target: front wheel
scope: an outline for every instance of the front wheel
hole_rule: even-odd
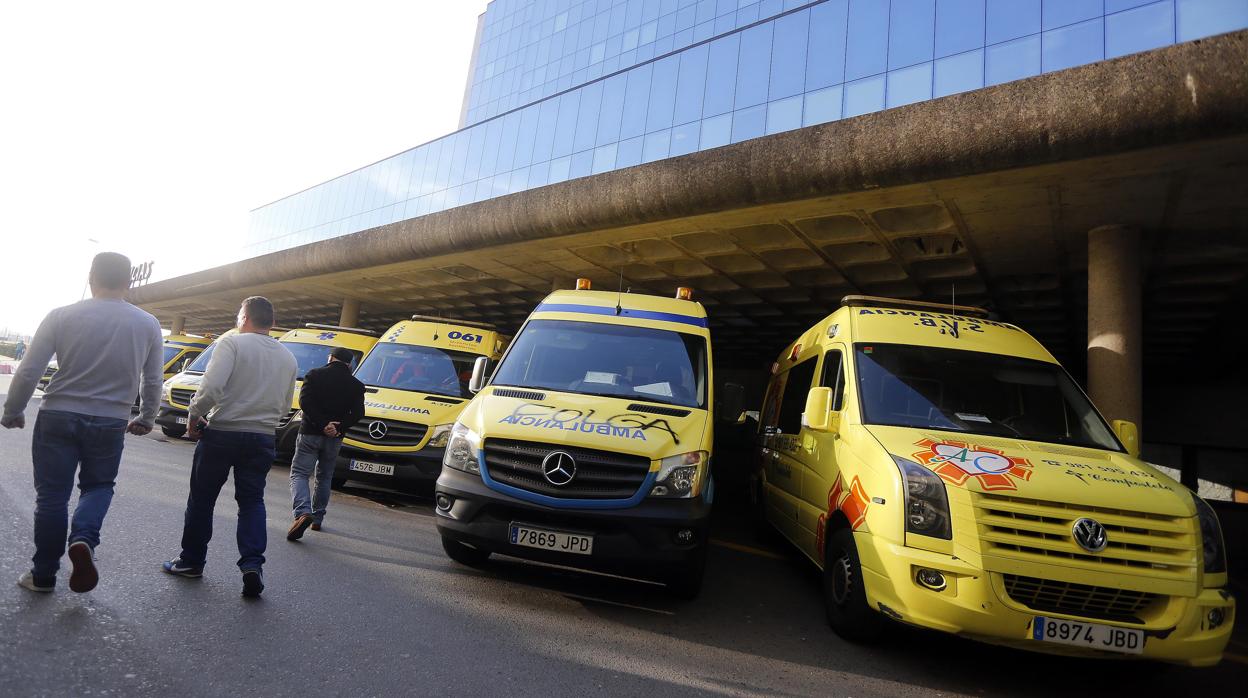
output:
[[[844,639],[857,643],[868,643],[876,641],[883,635],[886,628],[886,618],[869,607],[866,599],[864,578],[853,534],[850,529],[843,528],[831,533],[826,546],[823,581],[827,619],[833,630]]]
[[[441,540],[445,553],[455,562],[471,567],[478,567],[485,563],[490,556],[490,552],[469,546],[447,537],[443,536]]]
[[[167,437],[172,438],[180,438],[184,436],[186,432],[186,428],[182,426],[173,427],[161,426],[162,433]]]

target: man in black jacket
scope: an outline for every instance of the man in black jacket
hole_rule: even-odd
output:
[[[294,519],[286,538],[293,541],[301,538],[307,529],[320,530],[330,496],[332,479],[343,434],[364,416],[365,386],[351,374],[352,352],[340,347],[332,350],[328,365],[307,371],[300,392],[300,405],[303,415],[290,472]],[[316,489],[309,495],[309,479],[315,469]]]

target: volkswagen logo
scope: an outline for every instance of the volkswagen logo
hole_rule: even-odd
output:
[[[1106,530],[1102,524],[1090,518],[1081,518],[1074,522],[1072,529],[1073,538],[1078,545],[1089,552],[1098,553],[1106,549],[1108,541]]]
[[[568,485],[574,479],[577,468],[574,458],[568,453],[561,451],[551,451],[542,462],[542,473],[545,479],[553,485],[560,487]]]
[[[388,431],[387,426],[384,422],[378,420],[371,422],[368,426],[368,433],[371,438],[378,441],[384,439]]]

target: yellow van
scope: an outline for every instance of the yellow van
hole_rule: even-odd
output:
[[[400,490],[428,490],[437,477],[451,427],[471,397],[467,387],[476,360],[497,361],[508,341],[490,324],[414,315],[411,320],[399,322],[383,334],[354,374],[366,387],[365,418],[346,432],[335,471],[335,482],[340,485],[348,479]]]
[[[277,458],[282,461],[289,461],[293,455],[301,422],[299,410],[299,391],[305,374],[310,370],[327,364],[330,351],[339,347],[348,349],[352,354],[351,369],[355,370],[363,357],[378,342],[376,333],[361,329],[319,324],[307,324],[304,328],[291,330],[285,333],[279,340],[295,357],[298,365],[296,389],[291,410],[279,423],[276,441]]]
[[[478,565],[494,552],[552,563],[608,571],[665,582],[673,596],[693,597],[702,582],[713,488],[710,478],[713,402],[711,345],[705,310],[682,288],[675,299],[589,290],[588,280],[580,280],[578,290],[553,292],[532,312],[485,387],[486,365],[475,366],[471,388],[478,393],[454,425],[435,493],[436,524],[447,556],[463,564]]]
[[[166,379],[162,388],[161,404],[155,421],[165,435],[174,438],[183,436],[186,432],[189,404],[198,388],[216,345],[220,340],[239,332],[235,328],[227,331],[218,337],[183,369]],[[268,334],[279,339],[290,331],[285,328],[273,328]]]
[[[867,297],[847,297],[840,308],[786,347],[775,364],[761,415],[759,460],[754,493],[761,517],[822,569],[828,620],[839,635],[852,640],[874,640],[891,620],[1035,651],[1096,656],[1135,656],[1199,666],[1218,663],[1231,632],[1236,604],[1228,590],[1227,560],[1218,520],[1207,503],[1138,457],[1137,426],[1120,420],[1109,426],[1074,381],[1038,342],[1014,325],[989,320],[983,310]]]
[[[163,378],[167,380],[177,374],[187,366],[214,341],[209,337],[190,335],[166,335],[163,342],[163,356],[162,360]],[[38,384],[39,388],[45,390],[58,369],[57,361],[53,360],[46,369]]]

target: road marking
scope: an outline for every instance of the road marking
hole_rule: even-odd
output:
[[[674,612],[665,610],[652,608],[630,604],[594,597],[585,596],[571,593],[564,593],[565,597],[578,600],[609,605],[636,610],[651,612],[651,613],[674,616]]]
[[[709,542],[713,545],[749,554],[772,559],[781,560],[787,559],[786,557],[775,552],[751,546],[724,540],[712,538]]]

